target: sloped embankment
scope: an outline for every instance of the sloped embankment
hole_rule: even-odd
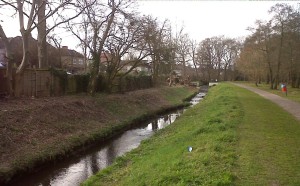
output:
[[[243,109],[235,91],[225,83],[210,89],[205,99],[198,104],[184,112],[172,125],[172,127],[167,127],[159,131],[149,139],[142,142],[138,148],[117,159],[113,165],[97,173],[82,184],[87,186],[94,185],[193,185],[232,185],[235,177],[232,171],[237,158],[235,150],[237,143],[237,138],[236,129],[243,118]]]
[[[133,121],[137,121],[157,112],[182,104],[182,100],[195,92],[195,89],[189,89],[182,87],[163,87],[136,91],[123,94],[116,94],[112,95],[100,94],[95,97],[89,97],[81,95],[51,98],[35,99],[21,99],[1,101],[0,120],[0,182],[6,182],[18,173],[30,172],[37,168],[37,165],[41,165],[47,162],[71,155],[84,145],[91,144],[95,141],[104,140],[119,131],[124,129]]]

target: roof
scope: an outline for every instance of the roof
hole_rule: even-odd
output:
[[[84,58],[84,56],[78,52],[77,51],[63,48],[61,48],[61,55],[64,56],[70,56],[75,57]]]
[[[12,49],[13,49],[14,58],[14,62],[18,65],[22,60],[23,53],[22,46],[22,37],[20,36],[15,36],[17,37],[8,38],[9,41]],[[35,66],[33,65],[38,66],[38,55],[37,40],[31,37],[29,37],[29,46],[28,50],[29,52],[28,61],[30,61],[30,64],[28,65]],[[57,49],[51,45],[52,44],[47,43],[47,51],[49,56],[52,56],[48,58],[48,64],[52,66],[59,66],[59,54]],[[3,43],[0,38],[0,45],[3,45]],[[2,49],[1,46],[0,49]]]
[[[1,37],[0,40],[0,49],[3,49],[4,47],[4,42],[3,44]]]

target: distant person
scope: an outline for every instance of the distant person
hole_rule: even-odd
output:
[[[287,85],[284,83],[282,83],[281,86],[282,92],[286,94],[287,97]]]

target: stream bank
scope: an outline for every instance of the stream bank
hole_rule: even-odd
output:
[[[159,88],[149,89],[121,94],[109,95],[101,94],[93,98],[82,95],[55,98],[41,99],[25,99],[1,101],[1,106],[0,119],[5,122],[0,124],[1,134],[1,148],[0,183],[13,183],[13,181],[30,173],[37,172],[42,168],[56,162],[62,162],[66,157],[75,156],[80,152],[85,151],[92,143],[104,141],[122,131],[134,121],[136,123],[150,115],[154,115],[167,110],[173,107],[179,107],[183,104],[182,100],[188,96],[192,95],[197,89],[182,87],[161,87]]]

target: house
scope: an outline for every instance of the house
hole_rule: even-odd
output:
[[[138,62],[138,65],[129,73],[132,74],[136,75],[138,74],[151,75],[152,71],[151,70],[151,66],[149,61],[147,60],[142,60]],[[102,52],[100,56],[100,67],[99,71],[103,73],[106,73],[107,68],[110,64],[111,66],[113,61],[114,61],[113,56],[111,53],[106,52]],[[113,68],[120,69],[120,73],[121,72],[125,73],[129,71],[135,63],[137,61],[131,60],[121,60],[119,64]],[[88,60],[88,66],[90,66],[92,64],[93,60]]]
[[[111,61],[112,59],[112,55],[110,53],[106,52],[102,52],[100,56],[100,61],[103,65],[104,64]]]
[[[23,46],[22,37],[20,36],[15,36],[17,37],[8,38],[9,41],[12,49],[13,49],[14,62],[17,66],[21,63],[23,56],[23,52],[22,48]],[[34,68],[38,67],[38,53],[37,40],[31,37],[29,39],[29,49],[28,62],[26,68]],[[60,67],[59,58],[59,53],[57,49],[48,43],[47,44],[47,56],[48,66],[51,67],[55,67],[59,68]],[[4,45],[1,39],[0,40],[0,61],[1,63],[5,62],[5,56],[4,58],[6,51]]]
[[[109,63],[112,59],[112,55],[110,53],[106,52],[102,52],[100,55],[100,60],[99,71],[104,73],[108,64],[108,61]],[[93,62],[93,59],[87,59],[86,63],[87,67],[87,69],[91,70]]]
[[[68,73],[75,74],[79,74],[84,73],[86,69],[86,65],[84,62],[84,56],[76,51],[74,50],[68,49],[68,47],[67,46],[63,46],[60,50],[61,62],[63,70],[64,68]]]
[[[5,63],[6,60],[5,59],[5,53],[6,53],[5,49],[4,44],[0,42],[0,67],[6,66],[5,65],[6,61]]]
[[[182,70],[173,70],[172,73],[177,76],[177,77],[182,78]]]
[[[151,66],[148,60],[143,60],[139,61],[136,67],[132,70],[131,74],[138,75],[136,74],[150,75],[152,74],[151,67]],[[135,61],[123,60],[121,62],[123,66],[121,70],[121,72],[127,72],[132,68],[135,63]]]
[[[100,55],[100,72],[104,73],[105,72],[108,65],[108,63],[109,63],[111,62],[113,57],[112,54],[111,54],[107,52],[102,52]]]

